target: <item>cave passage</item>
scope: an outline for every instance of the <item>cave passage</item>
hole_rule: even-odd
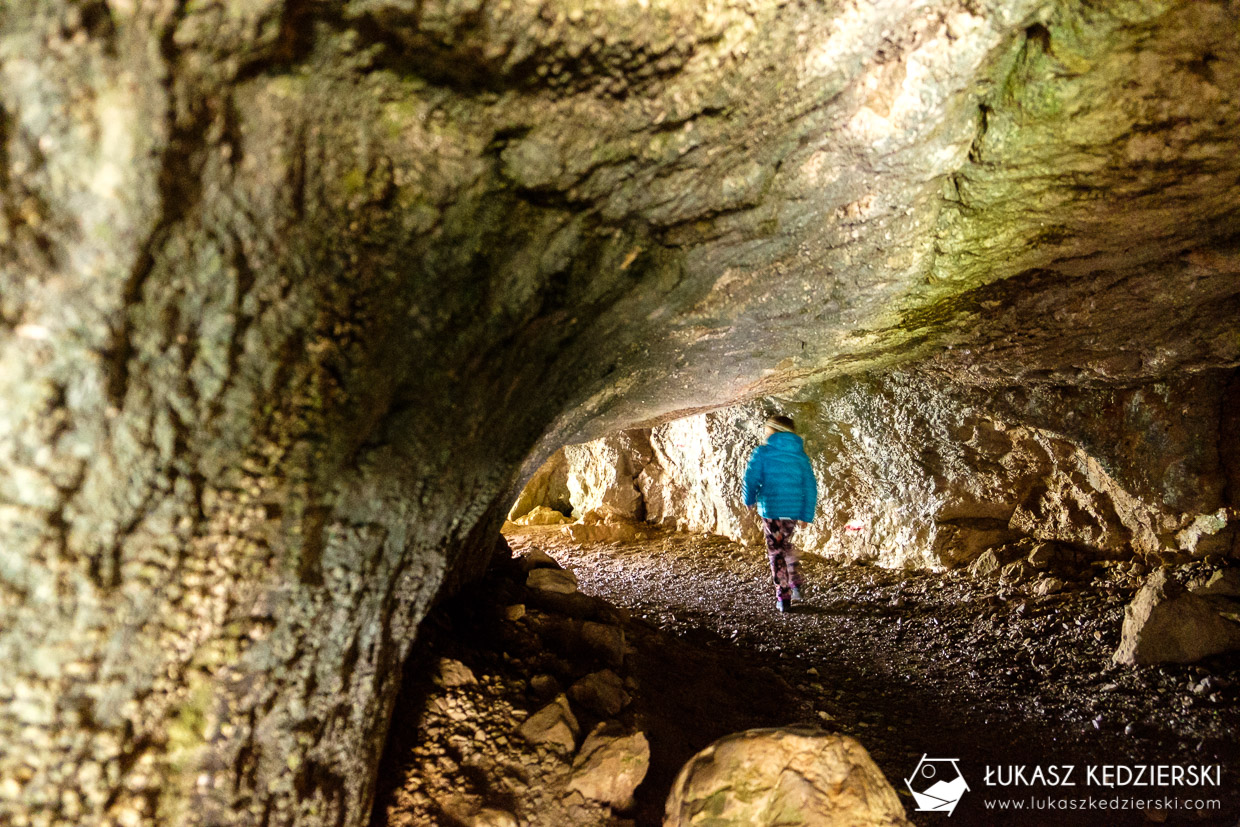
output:
[[[892,524],[892,538],[920,537],[897,548],[875,533],[876,509],[916,514],[884,498],[879,508],[859,494],[875,487],[866,460],[879,460],[891,485],[914,486],[893,442],[845,453],[850,472],[827,476],[839,457],[814,456],[822,495],[818,518],[800,540],[806,599],[786,614],[776,612],[765,550],[738,498],[738,478],[765,412],[777,399],[563,448],[535,473],[510,512],[504,535],[514,557],[438,610],[410,662],[383,769],[371,827],[404,827],[417,824],[661,824],[667,791],[684,762],[716,739],[745,728],[808,726],[851,735],[864,746],[898,792],[914,824],[934,824],[943,814],[917,812],[904,782],[924,755],[956,758],[971,787],[952,816],[961,824],[1234,824],[1240,809],[1234,774],[1240,763],[1240,653],[1217,654],[1192,663],[1134,667],[1114,662],[1125,611],[1157,562],[1024,535],[996,517],[1001,505],[989,503],[990,519],[952,517],[937,524],[946,538]],[[602,805],[575,789],[573,750],[594,726],[641,733],[649,742],[649,770],[629,801]],[[1224,784],[1204,788],[1101,790],[1083,785],[1090,765],[1219,765]],[[567,744],[532,743],[523,723],[559,695],[577,718]],[[1038,783],[1001,789],[986,780],[1014,766],[1075,767],[1081,784],[1070,788]],[[1202,554],[1173,566],[1176,577],[1200,583],[1227,567],[1220,556]],[[1123,798],[1128,809],[1108,812],[1032,810],[1033,799],[1084,807],[1092,800]],[[593,685],[600,669],[614,676],[625,703],[600,707]],[[804,417],[809,450],[832,443],[828,419]],[[934,474],[928,456],[968,447],[944,442],[920,445],[921,473]],[[624,643],[611,650],[584,628],[592,623],[620,630]],[[1055,518],[1088,532],[1090,516],[1068,501]],[[982,447],[1009,456],[1013,447],[992,424]],[[443,663],[464,663],[472,683],[455,685]],[[561,566],[573,574],[572,583],[534,576]],[[999,801],[1021,802],[1028,811],[994,814]],[[955,422],[953,434],[977,442],[977,433]]]
[[[365,820],[478,827],[654,823],[672,776],[692,752],[727,732],[806,721],[856,734],[880,761],[894,802],[912,752],[957,752],[970,768],[1019,754],[1226,763],[1225,799],[1240,770],[1221,734],[1235,727],[1240,545],[1240,0],[602,0],[2,0],[0,29],[0,825],[16,827],[359,827]],[[823,489],[818,520],[798,535],[813,583],[804,610],[776,617],[737,479],[770,411],[794,418]],[[1191,824],[1196,812],[1145,808],[1150,817]],[[984,798],[977,776],[957,821]]]

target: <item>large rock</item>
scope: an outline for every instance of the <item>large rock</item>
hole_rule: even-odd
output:
[[[648,741],[643,733],[624,734],[617,725],[605,722],[599,724],[587,737],[574,761],[568,787],[593,800],[604,802],[618,809],[628,809],[633,805],[633,793],[645,777],[649,767],[650,753]]]
[[[850,737],[805,729],[764,729],[744,732],[722,738],[689,760],[676,779],[666,805],[665,827],[749,827],[760,824],[801,825],[808,827],[911,827],[898,796],[863,747]]]
[[[545,744],[564,752],[571,752],[576,744],[576,738],[579,733],[579,725],[566,696],[561,693],[550,703],[540,709],[528,718],[519,728],[519,734],[528,741],[534,744]]]
[[[1144,665],[1168,662],[1189,663],[1214,654],[1240,649],[1240,624],[1224,617],[1219,613],[1229,609],[1226,601],[1219,602],[1187,591],[1172,579],[1165,568],[1151,574],[1125,611],[1121,641],[1113,656],[1114,662],[1131,665]],[[1231,603],[1230,610],[1234,615],[1238,607]]]
[[[562,569],[541,567],[531,569],[528,573],[526,583],[528,587],[537,591],[555,594],[572,594],[577,591],[578,583],[576,576],[570,571]]]
[[[543,505],[538,505],[516,520],[516,524],[522,526],[548,526],[563,525],[572,522],[572,519],[559,511]]]
[[[570,698],[601,717],[608,718],[615,716],[630,702],[630,697],[624,689],[622,679],[609,668],[583,677],[571,686],[568,693]]]

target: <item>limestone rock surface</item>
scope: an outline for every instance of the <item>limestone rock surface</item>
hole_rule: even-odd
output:
[[[561,525],[572,522],[571,518],[560,512],[544,505],[538,505],[515,521],[518,525],[531,526]]]
[[[713,533],[759,545],[758,521],[743,506],[741,485],[744,469],[769,412],[785,412],[796,419],[820,487],[818,518],[795,539],[804,550],[847,559],[872,560],[889,567],[952,568],[1000,553],[1013,566],[1011,550],[1030,554],[1029,564],[1045,568],[1066,548],[1082,549],[1098,558],[1191,558],[1233,553],[1237,538],[1227,482],[1236,460],[1228,455],[1231,433],[1220,422],[1220,415],[1238,401],[1231,372],[1214,372],[1165,383],[1124,389],[1037,387],[995,393],[915,369],[812,385],[796,393],[666,423],[649,430],[650,452],[630,432],[626,440],[572,447],[581,454],[619,463],[611,477],[595,469],[590,477],[619,487],[628,501],[635,485],[644,502],[629,511],[644,511],[648,521],[690,531]],[[642,445],[640,455],[626,455],[624,445]],[[582,529],[578,540],[603,540]],[[596,488],[596,500],[608,494]]]
[[[566,696],[562,694],[529,717],[519,728],[519,734],[528,741],[535,744],[547,744],[566,752],[572,752],[576,745],[576,738],[579,733],[579,725]]]
[[[814,730],[794,729],[750,730],[721,739],[693,757],[681,771],[668,798],[665,822],[666,827],[691,827],[695,825],[719,827],[747,827],[758,824],[801,825],[808,827],[908,827],[911,823],[906,818],[900,799],[863,747],[852,738]]]
[[[648,742],[642,731],[624,735],[616,726],[604,722],[599,724],[585,739],[574,761],[569,787],[590,799],[606,803],[620,810],[632,807],[633,793],[645,777],[649,767],[650,751]]]

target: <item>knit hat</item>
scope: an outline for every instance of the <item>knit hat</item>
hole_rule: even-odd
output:
[[[795,433],[795,426],[793,420],[789,417],[781,415],[772,415],[765,420],[765,425],[777,431]]]

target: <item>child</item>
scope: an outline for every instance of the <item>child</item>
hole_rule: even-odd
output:
[[[801,580],[796,551],[791,544],[791,537],[798,523],[807,524],[813,521],[817,499],[816,481],[807,456],[804,451],[802,438],[796,435],[793,420],[786,416],[770,416],[765,423],[765,442],[754,450],[745,473],[743,491],[745,505],[751,508],[756,504],[762,518],[764,534],[776,589],[778,611],[785,612],[790,609],[792,600],[801,601]]]

